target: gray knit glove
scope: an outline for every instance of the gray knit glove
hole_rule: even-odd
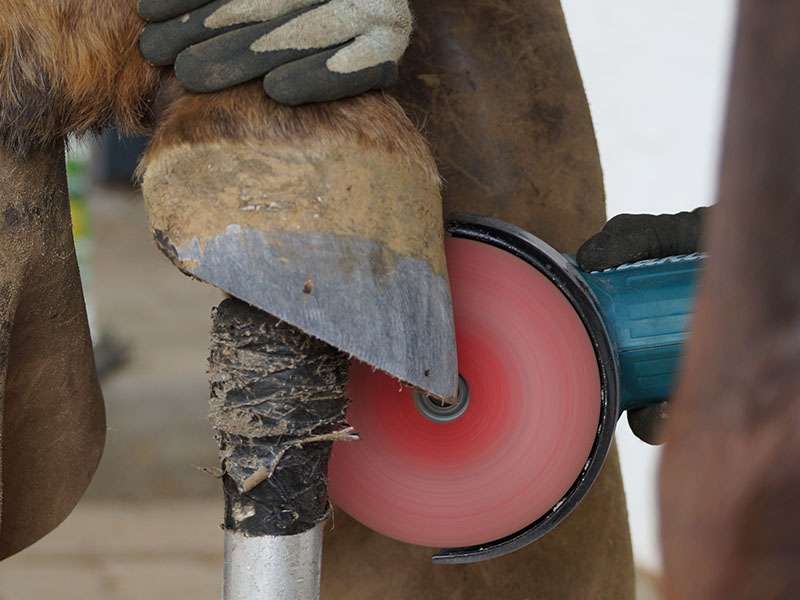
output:
[[[201,93],[222,90],[263,76],[266,93],[276,101],[290,105],[330,101],[388,87],[397,82],[398,62],[409,45],[413,22],[408,0],[213,0],[139,0],[139,13],[149,24],[141,36],[140,45],[144,58],[156,65],[175,65],[176,76],[191,91]]]

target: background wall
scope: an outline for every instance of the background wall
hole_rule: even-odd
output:
[[[624,212],[670,213],[712,203],[715,192],[719,144],[735,15],[735,3],[731,0],[680,0],[664,1],[642,0],[562,0],[592,109],[605,175],[610,216]],[[641,565],[654,570],[659,566],[657,539],[655,482],[659,452],[635,439],[623,418],[618,429],[636,556]]]

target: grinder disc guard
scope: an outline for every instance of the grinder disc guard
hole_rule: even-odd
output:
[[[331,497],[337,506],[375,531],[404,542],[432,547],[475,547],[514,536],[552,513],[576,487],[593,456],[604,407],[603,381],[593,340],[576,308],[551,277],[517,255],[474,238],[453,237],[447,241],[447,257],[453,295],[460,375],[467,384],[462,387],[464,401],[454,417],[440,419],[423,408],[427,399],[393,379],[356,361],[351,368],[349,421],[360,434],[361,442],[336,445],[329,470]]]

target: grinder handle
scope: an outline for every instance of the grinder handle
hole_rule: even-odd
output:
[[[620,384],[620,412],[660,402],[668,398],[675,382],[683,346],[688,334],[687,326],[693,307],[697,277],[703,262],[703,256],[698,254],[638,262],[602,271],[581,274],[593,292],[618,359]]]

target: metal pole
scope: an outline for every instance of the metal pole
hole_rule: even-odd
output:
[[[293,536],[280,536],[248,537],[232,531],[225,531],[225,544],[224,600],[319,600],[323,534],[323,525],[320,524],[305,533]]]
[[[319,600],[320,589],[323,525],[330,512],[327,485],[327,467],[333,441],[354,439],[344,420],[346,405],[345,389],[349,360],[344,354],[261,311],[235,299],[228,299],[215,310],[209,364],[211,388],[210,418],[219,445],[225,495],[225,560],[223,600]]]

